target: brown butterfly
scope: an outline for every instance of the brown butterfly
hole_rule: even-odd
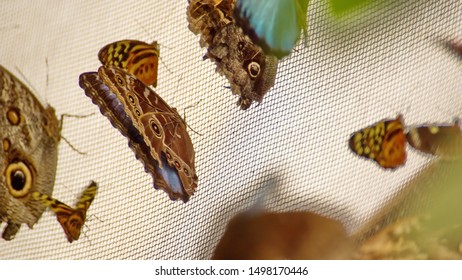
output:
[[[376,161],[382,168],[395,168],[404,164],[406,160],[406,138],[404,132],[403,120],[400,114],[396,119],[388,120],[383,120],[352,134],[349,141],[349,146],[352,151],[358,155]]]
[[[236,215],[230,220],[224,233],[217,245],[211,259],[232,259],[236,260],[251,259],[255,260],[270,259],[347,259],[351,255],[352,243],[348,238],[342,224],[335,220],[310,212],[286,212],[280,213],[263,211],[258,213],[246,212]]]
[[[158,62],[160,50],[157,42],[155,41],[150,44],[141,41],[133,40],[121,40],[108,44],[99,51],[98,57],[102,64],[106,66],[114,65],[125,70],[134,75],[146,85],[148,86],[152,85],[155,87],[157,86]]]
[[[150,88],[146,86],[135,77],[120,68],[101,66],[98,73],[92,72],[80,74],[80,85],[100,110],[122,134],[129,139],[129,144],[136,156],[144,164],[146,172],[150,172],[154,180],[154,187],[166,191],[172,200],[181,199],[186,203],[197,187],[197,178],[195,168],[195,152],[184,121],[177,112],[175,108],[171,108],[165,101]]]
[[[69,242],[71,243],[75,240],[78,240],[80,235],[81,229],[83,227],[86,217],[86,213],[90,206],[96,194],[97,190],[97,184],[92,181],[88,187],[84,191],[76,205],[75,209],[57,200],[39,192],[32,193],[32,197],[36,200],[40,201],[44,206],[49,207],[56,214],[58,222],[60,223],[66,235]]]
[[[444,159],[455,159],[460,158],[462,151],[462,132],[459,125],[459,120],[455,120],[453,124],[433,124],[410,127],[406,135],[409,144],[414,148],[422,152],[442,157]]]
[[[253,102],[262,102],[264,95],[274,86],[277,71],[278,59],[274,56],[265,54],[262,49],[251,40],[236,23],[233,17],[234,4],[235,0],[190,0],[187,12],[187,17],[189,24],[189,29],[195,34],[201,34],[200,43],[201,47],[207,47],[207,52],[203,59],[210,58],[217,66],[216,71],[227,78],[230,84],[231,91],[235,94],[239,95],[238,106],[244,110],[250,107]]]

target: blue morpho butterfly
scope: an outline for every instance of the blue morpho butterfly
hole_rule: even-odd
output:
[[[92,72],[80,74],[79,85],[100,109],[101,113],[107,117],[113,126],[129,139],[129,145],[139,160],[143,163],[146,172],[150,173],[154,180],[154,187],[166,191],[172,200],[182,199],[186,203],[197,186],[197,178],[194,165],[194,150],[184,122],[175,109],[170,107],[153,90],[146,86],[135,77],[121,69],[112,66],[108,67],[101,66],[98,73]]]
[[[308,4],[308,0],[236,0],[234,13],[238,23],[251,38],[264,49],[266,53],[274,55],[280,59],[291,52],[299,37],[302,29],[304,30],[306,40],[306,17]]]

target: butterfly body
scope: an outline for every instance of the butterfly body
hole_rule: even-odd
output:
[[[356,132],[351,135],[349,142],[349,146],[352,151],[358,155],[375,161],[383,168],[395,168],[404,164],[406,160],[406,138],[404,132],[404,127],[401,114],[396,119],[390,120],[384,120]]]
[[[2,142],[2,150],[0,162],[0,222],[7,223],[2,235],[3,240],[12,240],[24,222],[31,228],[40,218],[45,209],[43,205],[31,198],[31,194],[34,190],[51,196],[53,190],[57,163],[57,150],[60,139],[60,126],[53,107],[44,107],[26,86],[8,71],[0,66],[0,138]]]
[[[120,69],[104,66],[99,69],[99,73],[83,73],[80,77],[80,85],[95,104],[99,106],[100,110],[123,135],[129,139],[129,145],[137,157],[143,164],[146,171],[152,175],[155,189],[162,189],[167,192],[172,200],[181,199],[186,203],[197,187],[197,178],[195,170],[195,155],[193,146],[184,122],[175,109],[170,107],[152,90],[144,85],[134,77]]]
[[[157,84],[158,60],[160,51],[159,46],[155,40],[151,45],[141,41],[133,40],[121,40],[108,44],[99,51],[98,57],[101,63],[106,66],[114,65],[115,66],[123,69],[135,76],[147,86],[153,85],[155,88]]]
[[[71,243],[75,240],[78,240],[86,218],[86,213],[95,197],[97,190],[97,185],[93,180],[80,197],[75,209],[60,201],[35,191],[32,195],[34,199],[40,201],[44,206],[49,207],[56,215],[57,219],[64,231],[69,242]]]
[[[246,109],[250,107],[253,102],[261,102],[266,93],[274,86],[277,70],[278,61],[276,57],[270,55],[266,55],[260,47],[244,34],[241,28],[237,26],[233,17],[234,0],[191,0],[187,12],[189,24],[189,29],[196,34],[200,34],[200,43],[201,47],[208,47],[205,57],[215,62],[217,66],[216,71],[227,78],[233,93],[239,95],[238,106],[242,109]]]
[[[451,124],[433,124],[410,127],[406,135],[408,142],[412,147],[422,152],[439,156],[445,159],[458,159],[462,154],[462,132],[459,125],[459,121],[458,120]]]
[[[287,55],[291,52],[299,37],[302,29],[306,31],[306,15],[309,0],[236,0],[235,14],[237,21],[247,34],[264,49],[266,53],[272,54],[278,57],[279,59]]]

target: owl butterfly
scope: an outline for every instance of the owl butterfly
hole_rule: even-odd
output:
[[[30,229],[40,218],[45,209],[43,205],[31,198],[31,194],[36,191],[50,196],[53,190],[57,163],[57,149],[60,139],[60,125],[54,110],[51,106],[44,108],[30,90],[14,76],[0,65],[0,126],[2,146],[0,165],[1,172],[0,181],[0,221],[7,224],[1,237],[6,240],[13,239],[23,223],[27,224]]]
[[[172,200],[181,199],[186,203],[197,187],[197,178],[195,170],[195,155],[193,145],[186,128],[186,124],[174,108],[169,107],[167,103],[151,89],[130,74],[118,68],[102,66],[97,72],[81,73],[79,83],[85,92],[100,109],[101,113],[109,119],[113,126],[129,139],[129,145],[139,160],[143,163],[146,172],[151,173],[154,180],[154,188],[163,189],[169,195]]]
[[[135,76],[147,86],[153,85],[155,88],[157,85],[158,62],[160,49],[156,41],[155,41],[150,44],[144,42],[133,40],[121,40],[108,44],[99,51],[98,57],[101,63],[106,66],[114,65],[115,66],[123,69]]]
[[[97,183],[92,181],[82,194],[77,203],[75,209],[57,200],[39,192],[33,192],[32,197],[46,207],[49,207],[56,215],[58,221],[62,227],[66,235],[68,242],[72,243],[74,240],[78,240],[80,235],[81,229],[85,223],[86,213],[90,206],[97,192]]]
[[[404,132],[402,116],[400,114],[395,120],[384,120],[363,129],[352,134],[349,141],[349,146],[352,151],[358,155],[376,161],[382,168],[395,168],[404,164],[406,160],[406,138]]]
[[[280,59],[290,53],[299,38],[302,28],[305,32],[305,38],[307,38],[306,33],[307,28],[306,19],[307,14],[308,0],[236,0],[236,6],[234,12],[236,18],[239,25],[243,28],[245,33],[251,37],[253,41],[262,46],[266,53],[274,55]]]
[[[426,125],[410,127],[406,135],[408,143],[414,148],[422,152],[439,156],[444,159],[459,159],[462,153],[462,132],[459,125],[459,120],[455,120],[453,124],[438,124]]]
[[[240,96],[237,103],[240,108],[245,110],[251,106],[252,102],[262,102],[264,96],[273,86],[275,82],[278,61],[276,57],[270,55],[266,55],[261,48],[250,40],[236,24],[232,16],[234,5],[234,0],[190,0],[187,12],[187,16],[189,24],[189,29],[196,34],[201,34],[200,45],[203,47],[208,47],[207,53],[203,59],[209,58],[215,62],[217,66],[216,71],[227,78],[230,83],[231,91]]]

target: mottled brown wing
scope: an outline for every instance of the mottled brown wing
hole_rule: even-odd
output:
[[[80,86],[85,90],[85,94],[91,98],[92,102],[98,106],[102,114],[108,118],[113,126],[119,130],[123,136],[127,137],[129,141],[129,146],[133,151],[137,159],[142,162],[146,172],[152,175],[154,182],[154,188],[164,190],[172,200],[182,199],[185,203],[189,200],[190,196],[184,189],[175,167],[170,167],[166,159],[165,154],[161,153],[160,162],[151,156],[152,148],[146,143],[141,131],[134,125],[135,120],[129,117],[128,110],[126,110],[116,94],[111,91],[108,86],[104,83],[96,72],[89,72],[80,74],[79,82]],[[162,164],[163,168],[159,167]]]
[[[44,194],[51,195],[53,190],[57,163],[57,149],[60,139],[59,122],[52,107],[44,107],[27,87],[6,69],[0,66],[0,139],[2,143],[2,151],[0,161],[0,210],[0,222],[6,222],[2,235],[3,240],[9,240],[13,239],[23,223],[27,224],[31,229],[40,218],[46,207],[37,201],[31,198],[31,194],[36,191]]]
[[[133,76],[116,67],[105,67],[103,66],[99,68],[99,74],[104,83],[114,92],[123,105],[128,116],[132,119],[134,124],[141,133],[145,141],[151,148],[151,156],[158,161],[160,168],[164,168],[162,164],[162,153],[170,166],[175,167],[177,171],[186,192],[191,196],[197,186],[197,178],[195,170],[195,155],[193,146],[184,122],[175,109],[170,107],[160,96]]]
[[[234,0],[191,0],[187,10],[187,16],[189,23],[189,29],[196,34],[200,34],[200,46],[208,48],[207,53],[203,58],[209,58],[215,62],[217,66],[217,71],[228,79],[232,92],[240,96],[238,103],[241,109],[248,109],[253,102],[261,102],[266,93],[272,88],[275,82],[278,60],[275,56],[266,55],[259,46],[252,42],[250,38],[245,36],[241,28],[237,26],[233,16]]]

